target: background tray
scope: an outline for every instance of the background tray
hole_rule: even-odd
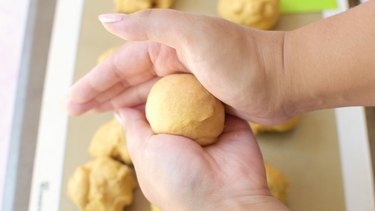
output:
[[[289,206],[293,210],[345,210],[344,195],[341,175],[339,149],[336,128],[335,115],[333,110],[325,110],[304,115],[297,129],[284,134],[267,134],[259,136],[259,142],[264,155],[265,159],[283,171],[290,181]],[[98,14],[112,12],[113,4],[109,1],[90,0],[85,2],[80,36],[78,46],[75,80],[77,80],[90,70],[96,63],[97,57],[103,52],[109,48],[120,45],[124,42],[104,30],[97,18]],[[81,117],[75,117],[69,119],[64,166],[60,210],[78,210],[66,196],[66,183],[68,178],[73,172],[76,167],[90,159],[87,150],[93,134],[100,125],[111,118],[112,114],[88,114]],[[216,1],[178,0],[174,8],[190,12],[211,15],[216,15]],[[277,28],[281,30],[290,30],[322,18],[322,14],[304,14],[302,15],[284,15]],[[138,190],[135,204],[128,210],[136,211],[141,210],[148,210],[148,204]]]

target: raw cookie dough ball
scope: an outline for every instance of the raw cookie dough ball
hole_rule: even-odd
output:
[[[280,11],[279,0],[220,0],[218,6],[218,13],[224,18],[228,20],[239,24],[264,30],[269,29],[276,25],[280,15]]]
[[[126,13],[132,13],[136,12],[140,10],[148,9],[153,7],[160,8],[170,8],[174,5],[174,0],[114,0],[115,4],[115,12]]]
[[[146,104],[146,116],[153,130],[157,134],[164,133],[168,134],[181,135],[192,139],[201,145],[206,145],[211,144],[216,141],[217,137],[222,133],[224,126],[225,113],[223,104],[205,89],[193,75],[189,74],[173,74],[165,77],[159,80],[152,88],[149,94]]]
[[[275,197],[285,204],[287,204],[287,202],[288,198],[287,193],[289,186],[288,182],[286,178],[281,171],[276,168],[273,166],[267,163],[265,163],[265,164],[267,179],[268,186],[273,196]]]
[[[300,120],[300,117],[294,117],[286,122],[278,125],[271,126],[261,125],[254,123],[249,123],[253,131],[254,135],[256,135],[265,132],[286,132],[291,130],[295,128],[298,124]]]
[[[118,50],[118,47],[113,47],[109,49],[104,52],[98,57],[97,62],[98,63],[100,63],[104,61],[105,60],[115,52]]]
[[[110,157],[114,159],[119,160],[131,166],[132,162],[127,149],[126,144],[125,134],[122,125],[118,123],[119,122],[114,119],[104,124],[98,129],[94,135],[89,148],[89,154],[94,157]]]
[[[140,10],[151,8],[152,6],[153,1],[151,0],[114,0],[115,6],[115,12],[122,13],[132,13],[136,12]]]
[[[158,8],[171,8],[173,6],[174,2],[174,0],[154,0],[155,7]]]
[[[117,161],[105,157],[101,157],[87,163],[77,168],[68,182],[68,195],[75,204],[83,211],[122,211],[124,207],[130,205],[133,200],[133,191],[137,186],[136,178],[135,178],[131,169]]]

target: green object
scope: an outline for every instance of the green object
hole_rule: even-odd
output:
[[[319,12],[328,9],[333,9],[337,8],[337,4],[336,0],[281,0],[281,11],[283,14],[288,13],[300,13]]]

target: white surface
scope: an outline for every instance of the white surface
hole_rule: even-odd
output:
[[[26,26],[26,20],[29,4],[29,0],[16,0],[12,1],[0,1],[0,79],[0,97],[1,101],[0,110],[0,184],[0,208],[4,207],[2,202],[3,198],[5,176],[7,165],[9,143],[11,136],[11,130],[13,113],[14,111],[18,76],[20,68],[20,62]]]
[[[36,211],[54,211],[59,209],[59,196],[61,191],[62,171],[63,164],[68,116],[63,109],[63,99],[60,98],[65,95],[72,82],[75,65],[75,60],[77,49],[77,45],[80,29],[83,1],[81,0],[58,0],[52,37],[50,52],[50,56],[48,62],[45,89],[43,95],[42,108],[35,162],[29,210]]]
[[[346,209],[349,211],[371,211],[375,210],[373,173],[372,168],[369,142],[367,132],[365,111],[363,107],[351,107],[347,108],[336,109],[336,115],[340,149],[345,195]]]

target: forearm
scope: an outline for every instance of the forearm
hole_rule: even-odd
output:
[[[288,102],[289,112],[296,114],[319,109],[354,105],[369,106],[375,105],[375,1],[370,1],[369,3],[360,6],[340,15],[312,24],[286,34],[284,45],[284,72],[286,76],[284,93],[288,93]]]

